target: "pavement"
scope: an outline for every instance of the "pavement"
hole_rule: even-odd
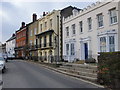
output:
[[[54,71],[46,68],[39,64],[35,64],[33,63],[27,62],[20,60],[12,60],[7,63],[7,68],[6,72],[2,75],[3,81],[3,88],[100,88],[99,86],[91,84],[92,83],[85,82],[85,81],[74,78],[71,77]]]

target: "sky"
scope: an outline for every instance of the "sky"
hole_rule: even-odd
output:
[[[93,3],[97,1],[98,0],[68,0],[70,1],[66,0],[59,0],[61,1],[57,0],[0,0],[0,42],[5,43],[5,41],[9,39],[15,31],[19,29],[21,25],[21,22],[25,22],[26,24],[31,22],[32,20],[32,14],[35,13],[37,14],[37,18],[41,18],[40,17],[44,11],[46,12],[50,12],[55,9],[55,10],[59,10],[71,5],[71,6],[80,8],[81,9],[82,9]]]

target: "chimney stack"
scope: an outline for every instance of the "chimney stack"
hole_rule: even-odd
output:
[[[44,17],[46,15],[44,11],[43,14]]]
[[[37,20],[37,16],[35,12],[33,15],[33,22]]]
[[[21,25],[22,28],[25,27],[25,22],[22,22],[22,27]]]

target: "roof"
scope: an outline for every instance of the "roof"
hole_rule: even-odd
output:
[[[7,42],[8,42],[16,38],[16,36],[12,36],[11,38],[6,41]]]

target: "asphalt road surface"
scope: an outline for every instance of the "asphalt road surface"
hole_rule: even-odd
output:
[[[59,73],[48,69],[43,67],[38,64],[36,64],[28,62],[13,60],[15,61],[9,61],[7,64],[7,70],[2,76],[3,81],[4,85],[3,83],[3,88],[98,88],[98,87],[92,84],[84,82],[80,80],[72,78],[69,76],[62,74]]]

